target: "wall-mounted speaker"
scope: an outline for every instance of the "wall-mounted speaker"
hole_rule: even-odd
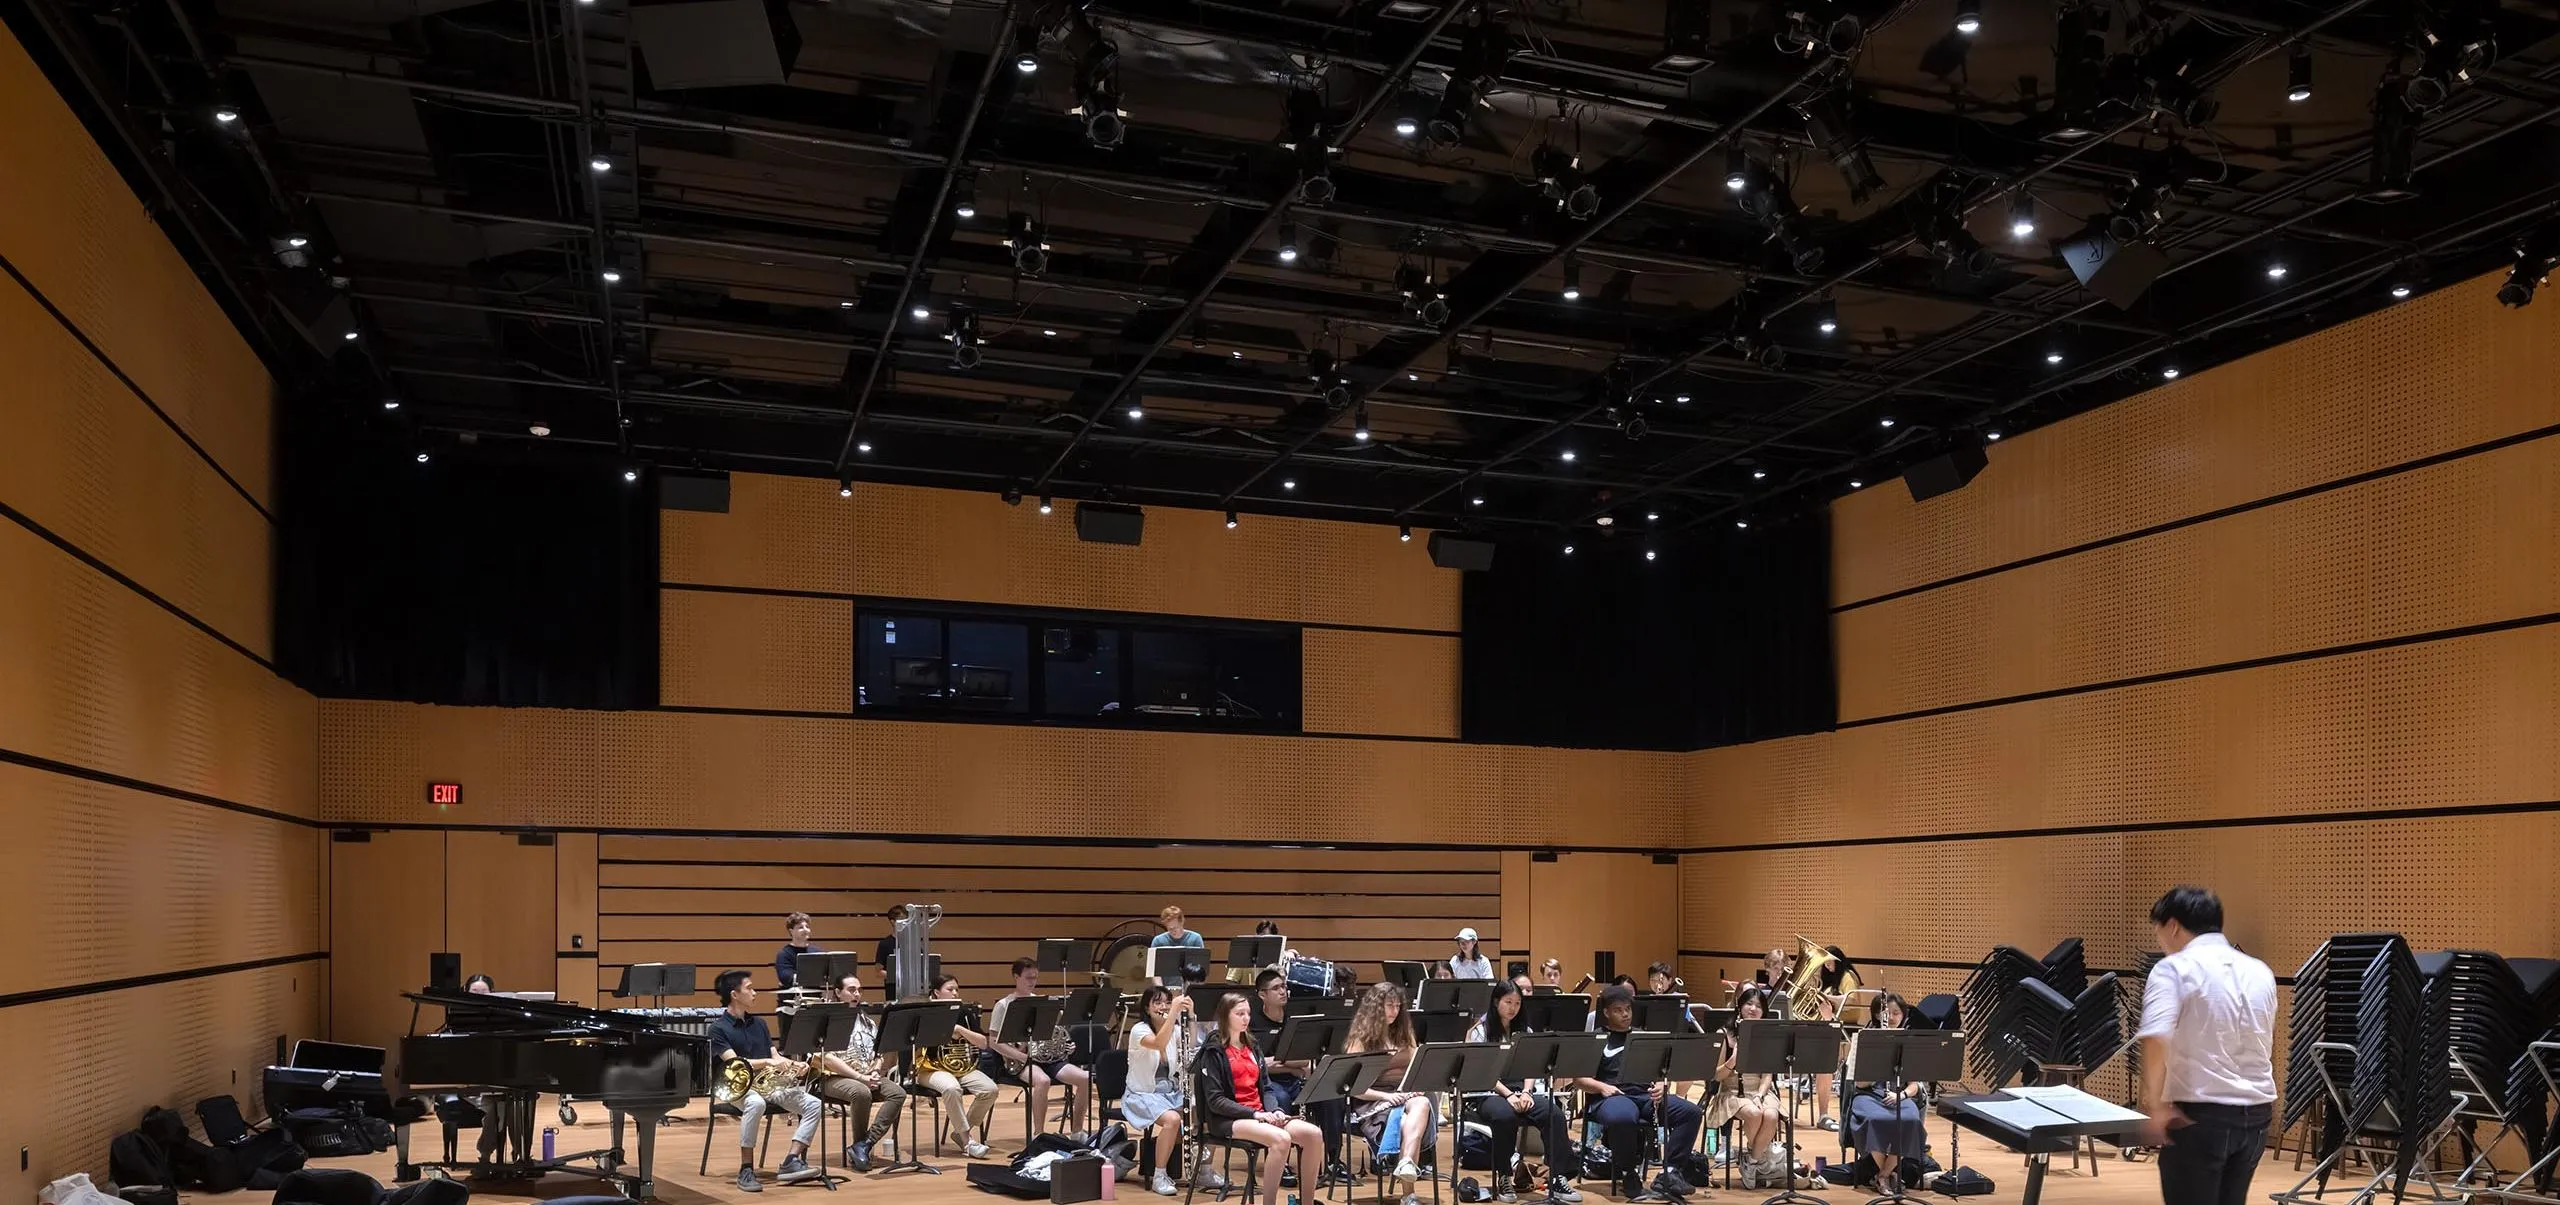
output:
[[[1429,554],[1434,564],[1441,568],[1480,572],[1492,569],[1496,546],[1490,541],[1460,537],[1444,532],[1432,532],[1428,540]]]
[[[1967,445],[1936,457],[1915,463],[1905,470],[1903,478],[1914,502],[1923,501],[1960,489],[1976,477],[1987,465],[1987,454],[1982,447]]]
[[[659,504],[662,509],[725,514],[730,510],[730,481],[728,473],[693,470],[665,469],[658,473]]]
[[[1137,546],[1143,541],[1144,512],[1136,506],[1096,502],[1084,502],[1077,505],[1075,516],[1078,539],[1089,542]]]

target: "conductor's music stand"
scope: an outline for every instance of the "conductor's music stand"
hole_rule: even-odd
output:
[[[1743,1021],[1737,1026],[1738,1044],[1736,1067],[1739,1073],[1782,1076],[1788,1085],[1789,1104],[1782,1121],[1788,1155],[1788,1188],[1766,1199],[1763,1205],[1798,1202],[1817,1202],[1821,1199],[1793,1187],[1794,1134],[1796,1103],[1795,1076],[1832,1074],[1839,1070],[1842,1034],[1835,1022],[1759,1019]]]
[[[885,1055],[894,1052],[898,1060],[898,1075],[903,1083],[913,1079],[912,1068],[919,1052],[948,1043],[959,1020],[962,1006],[951,1001],[916,1001],[891,1005],[882,1015],[874,1051]],[[908,1114],[909,1135],[898,1159],[882,1166],[881,1172],[909,1170],[938,1175],[942,1170],[920,1161],[921,1146],[917,1128],[921,1102],[911,1102]],[[1008,1009],[1008,1020],[1020,1008]]]
[[[1853,1084],[1901,1084],[1961,1081],[1965,1072],[1963,1034],[1953,1031],[1870,1028],[1859,1031],[1852,1042],[1846,1079]],[[1906,1200],[1898,1172],[1891,1186],[1879,1184],[1881,1202]],[[1929,1111],[1924,1107],[1921,1114],[1925,1121]]]
[[[1419,1011],[1456,1011],[1472,1018],[1483,1016],[1491,1002],[1494,984],[1488,980],[1426,980],[1422,984],[1415,1007]]]
[[[1520,1027],[1524,1031],[1546,1033],[1576,1033],[1588,1031],[1591,1012],[1591,999],[1575,992],[1562,994],[1523,997]]]

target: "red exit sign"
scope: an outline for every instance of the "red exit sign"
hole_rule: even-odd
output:
[[[430,805],[443,807],[458,806],[462,801],[462,789],[460,783],[431,783],[429,787]]]

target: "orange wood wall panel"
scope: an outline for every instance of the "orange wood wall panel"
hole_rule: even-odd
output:
[[[1995,445],[1986,471],[1962,491],[1918,504],[1898,482],[1879,483],[1834,504],[1834,600],[1855,601],[2560,422],[2560,312],[2538,307],[2511,310],[2494,304],[2495,278],[2482,278],[2418,298]]]
[[[593,833],[564,833],[556,835],[554,916],[556,929],[553,951],[593,950],[597,935],[597,907],[598,835]]]
[[[1007,506],[995,495],[869,484],[843,499],[831,483],[819,479],[733,474],[730,514],[667,511],[662,514],[661,577],[670,582],[808,590],[876,596],[1457,631],[1460,575],[1434,567],[1423,549],[1376,525],[1261,518],[1229,531],[1216,512],[1149,507],[1143,547],[1090,544],[1076,540],[1070,503],[1043,517],[1033,506]]]
[[[553,845],[524,845],[515,834],[459,830],[446,834],[445,949],[461,953],[465,972],[490,974],[502,990],[553,990],[557,969],[553,946],[556,903],[556,857]]]
[[[2560,441],[2536,440],[1844,612],[1836,620],[1842,719],[1852,720],[2560,612]]]
[[[15,524],[0,524],[0,576],[11,583],[0,595],[0,748],[300,816],[316,814],[316,701],[258,665]]]
[[[15,39],[0,32],[0,102],[11,117],[0,131],[0,252],[253,496],[271,505],[272,389],[265,369],[103,153]]]
[[[1684,755],[1369,740],[1134,732],[800,717],[452,708],[331,700],[322,709],[324,792],[330,821],[434,821],[417,789],[426,780],[464,782],[471,823],[550,827],[717,828],[807,833],[1215,836],[1236,834],[1244,816],[1256,836],[1275,841],[1445,842],[1460,834],[1491,843],[1649,844],[1677,828],[1688,799]],[[1484,828],[1487,816],[1504,817],[1500,833]]]
[[[1618,971],[1640,978],[1649,961],[1673,959],[1681,945],[1682,889],[1679,866],[1655,863],[1650,854],[1560,853],[1554,861],[1532,862],[1529,867],[1530,961],[1533,967],[1550,955],[1563,961],[1567,986],[1592,970],[1594,951],[1612,950]]]
[[[661,652],[660,700],[665,705],[846,712],[853,710],[853,604],[850,600],[720,593],[674,589],[660,591]]]
[[[446,833],[435,831],[372,832],[368,841],[331,841],[331,953],[330,1036],[335,1040],[390,1047],[409,1029],[412,1007],[399,993],[420,989],[428,980],[428,954],[452,948],[446,944]]]
[[[16,1158],[7,1159],[0,1190],[27,1202],[51,1179],[87,1171],[101,1186],[107,1185],[107,1151],[112,1135],[132,1128],[145,1108],[156,1104],[191,1114],[195,1102],[220,1093],[236,1095],[251,1118],[267,1114],[260,1093],[260,1070],[271,1062],[276,1037],[318,1037],[328,963],[306,961],[0,1009],[0,1046],[17,1053],[11,1091],[0,1094],[0,1131],[12,1148],[26,1146],[28,1166],[21,1171]],[[98,1035],[66,1051],[60,1041],[63,1034]]]
[[[9,365],[8,403],[0,406],[0,501],[262,657],[271,653],[272,533],[268,521],[65,331],[14,281],[0,281],[0,362]]]
[[[312,828],[32,768],[0,764],[0,800],[6,800],[11,849],[20,872],[0,877],[0,917],[10,918],[0,945],[0,995],[41,991],[316,952],[327,948],[319,883],[320,846],[326,836]]]
[[[1303,727],[1310,732],[1377,734],[1455,739],[1459,734],[1460,645],[1457,637],[1335,629],[1303,629]]]

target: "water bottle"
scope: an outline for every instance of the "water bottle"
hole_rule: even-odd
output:
[[[556,1127],[546,1126],[542,1132],[542,1157],[547,1163],[555,1158],[555,1146],[557,1131]]]

